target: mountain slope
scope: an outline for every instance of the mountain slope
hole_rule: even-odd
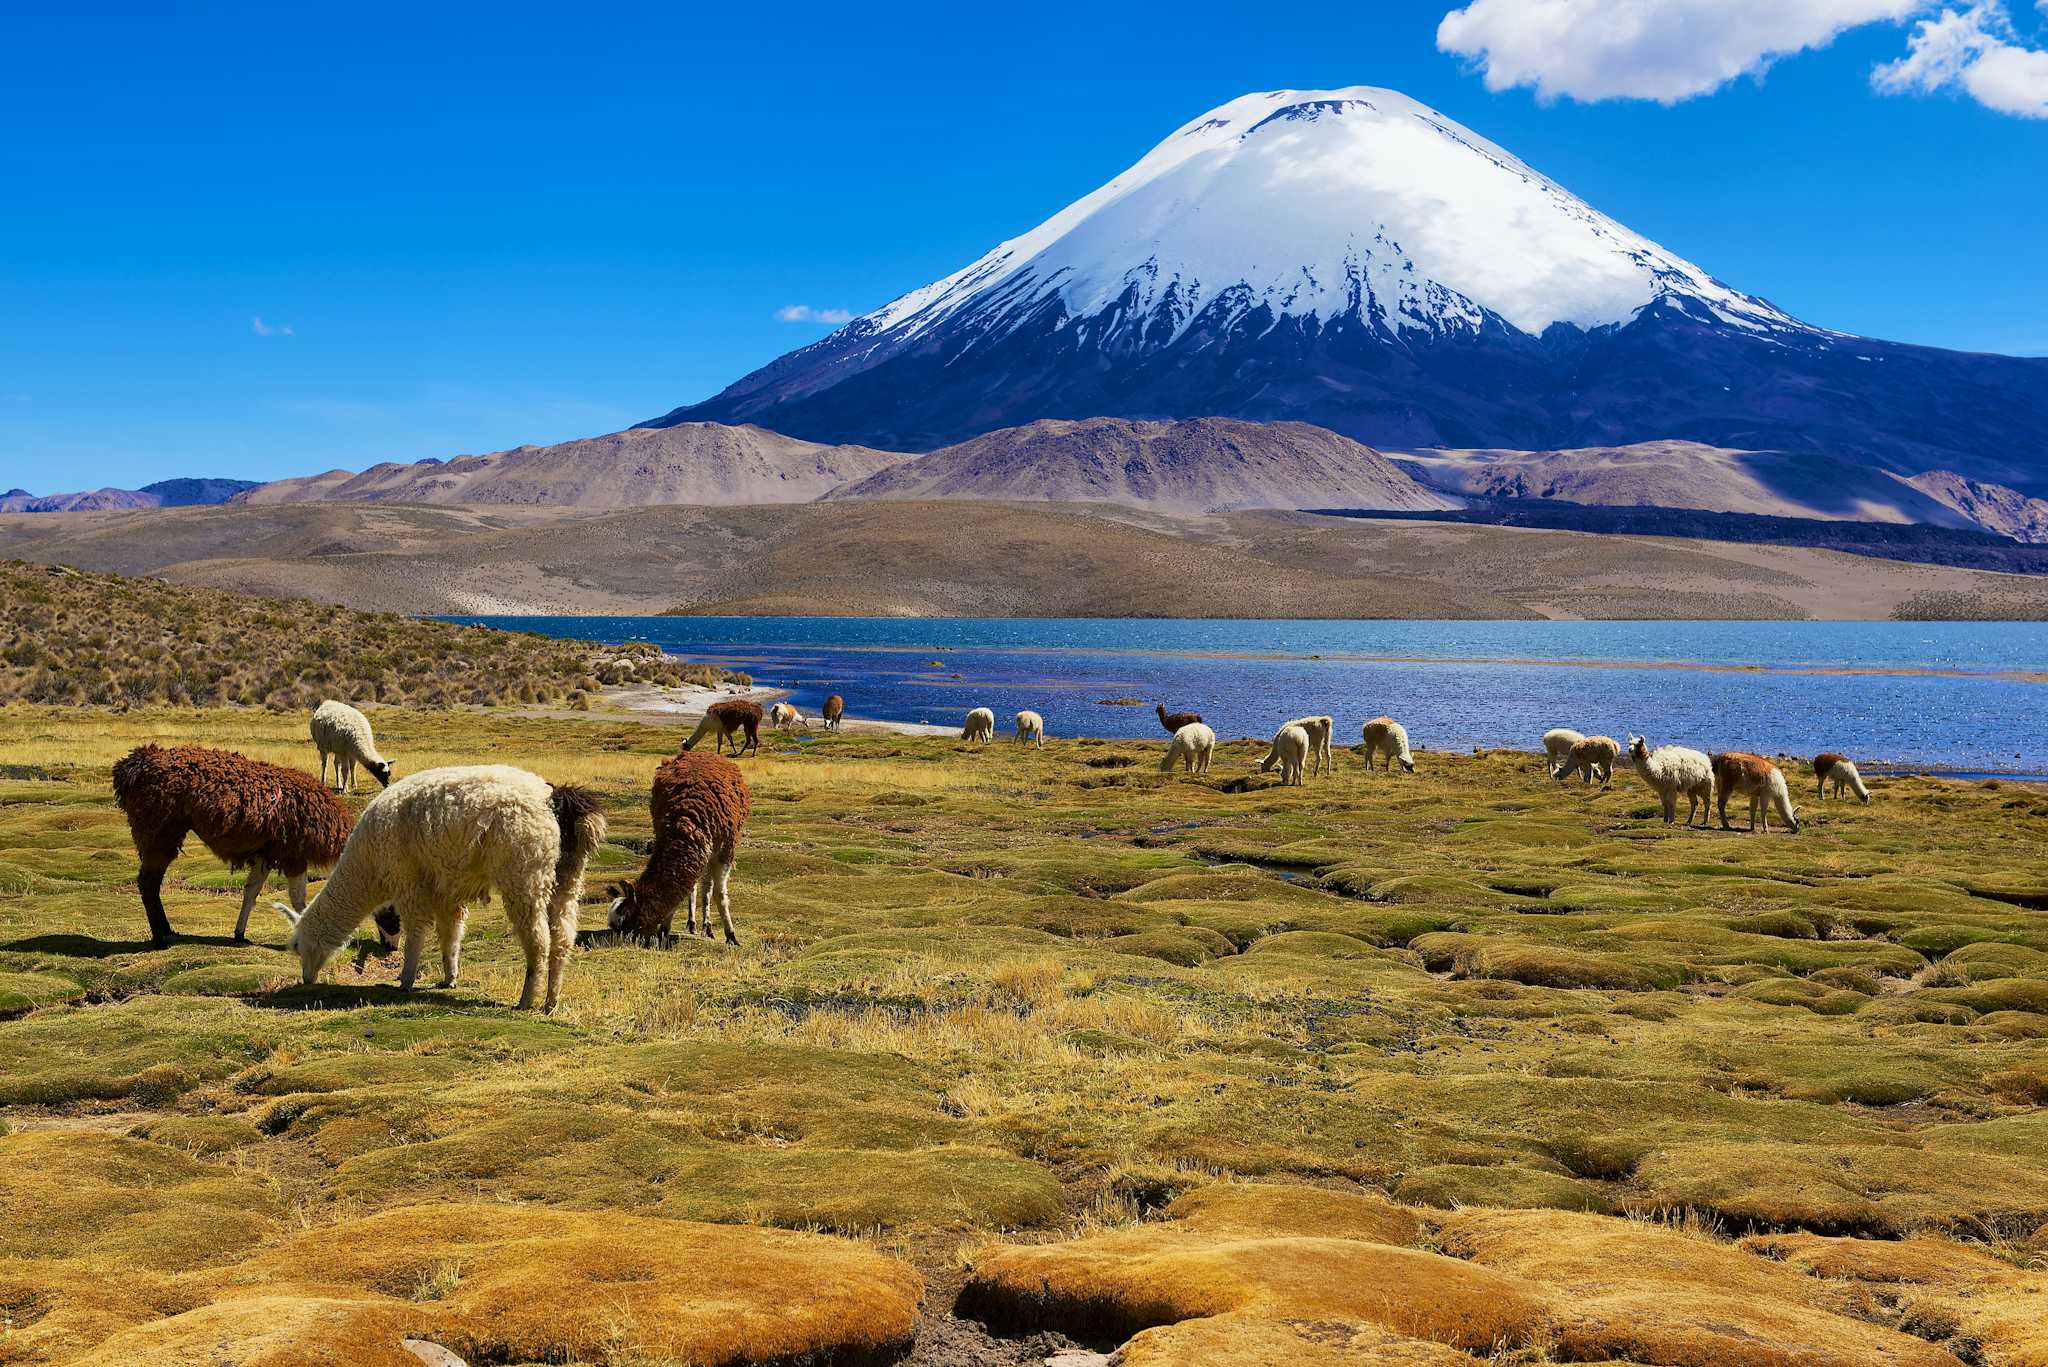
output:
[[[2048,484],[2048,455],[2032,435],[2048,424],[2048,363],[1871,342],[1806,325],[1617,224],[1494,144],[1396,92],[1360,88],[1245,96],[1185,125],[1120,177],[951,276],[912,292],[650,426],[696,421],[757,422],[810,439],[925,450],[1040,418],[1225,416],[1309,421],[1376,446],[1550,449],[1678,438],[1740,448],[1831,452],[1906,474],[1943,467],[2025,488]]]
[[[1935,470],[1901,481],[1950,508],[1982,528],[2024,542],[2048,545],[2048,499],[2030,498],[2010,488],[1970,480],[1951,471]]]
[[[975,499],[1113,503],[1164,512],[1197,512],[1260,508],[1341,507],[1419,510],[1459,506],[1455,500],[1421,486],[1375,451],[1320,428],[1297,423],[1258,424],[1220,417],[1176,422],[1144,422],[1099,418],[1076,422],[1048,420],[990,433],[885,470],[826,495],[835,499]]]
[[[1602,506],[1652,506],[1800,518],[1915,523],[1962,527],[1980,525],[1968,512],[1881,471],[1820,456],[1733,450],[1681,440],[1557,451],[1452,450],[1402,454],[1392,462],[1434,488],[1481,498],[1542,499]]]
[[[228,501],[233,495],[257,487],[256,481],[220,478],[178,478],[155,482],[137,490],[109,488],[37,497],[18,487],[0,495],[0,512],[52,512],[97,511],[167,507],[212,506]]]
[[[261,505],[311,501],[540,506],[591,509],[677,504],[719,505],[809,501],[842,484],[880,471],[909,456],[851,446],[825,446],[753,427],[700,423],[659,430],[639,429],[547,446],[524,446],[504,452],[406,464],[384,463],[354,475],[341,471],[275,482],[241,495],[236,502]]]

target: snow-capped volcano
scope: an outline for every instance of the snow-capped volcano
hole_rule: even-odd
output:
[[[952,275],[909,293],[741,379],[713,398],[647,423],[749,422],[815,441],[922,451],[1035,419],[1227,417],[1311,422],[1375,446],[1552,449],[1677,439],[1752,450],[1821,451],[1909,475],[1940,468],[2038,493],[2048,490],[2048,361],[1955,353],[1863,339],[1806,324],[1608,218],[1515,156],[1435,111],[1391,90],[1357,88],[1248,94],[1184,124],[1121,176]]]
[[[1604,216],[1503,149],[1396,91],[1354,86],[1334,91],[1278,91],[1241,97],[1183,126],[1117,179],[944,280],[903,296],[851,326],[873,334],[914,337],[963,313],[990,330],[1019,324],[1052,298],[1075,320],[1101,319],[1108,334],[1161,322],[1176,336],[1212,304],[1233,315],[1265,307],[1276,315],[1328,321],[1351,314],[1388,330],[1478,331],[1490,316],[1531,335],[1560,322],[1585,329],[1625,322],[1659,297],[1696,301],[1725,323],[1768,328],[1799,326],[1773,306],[1723,285],[1695,266]]]

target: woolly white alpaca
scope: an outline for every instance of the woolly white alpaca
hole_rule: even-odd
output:
[[[1015,714],[1016,742],[1021,743],[1029,743],[1041,749],[1044,741],[1044,726],[1042,717],[1036,711],[1022,710]]]
[[[1215,732],[1204,723],[1188,723],[1175,732],[1159,768],[1163,772],[1170,772],[1182,764],[1190,774],[1208,773],[1216,742]]]
[[[793,726],[802,729],[808,728],[809,722],[793,704],[786,702],[777,702],[771,708],[769,714],[771,723],[775,729],[782,730]]]
[[[1383,753],[1387,758],[1386,768],[1390,772],[1397,759],[1405,771],[1413,773],[1415,769],[1408,736],[1403,726],[1389,717],[1381,716],[1366,723],[1362,731],[1368,770],[1373,769],[1375,757]]]
[[[1581,773],[1588,782],[1597,776],[1603,789],[1611,783],[1612,773],[1621,753],[1621,746],[1611,738],[1604,736],[1583,737],[1569,748],[1562,764],[1556,768],[1553,776],[1562,783],[1574,773]]]
[[[971,710],[967,715],[961,735],[962,740],[986,742],[992,740],[994,734],[995,720],[993,711],[985,706]]]
[[[1552,777],[1556,777],[1567,761],[1572,747],[1587,738],[1584,734],[1570,728],[1558,727],[1543,733],[1542,742],[1548,758],[1548,771]],[[1590,772],[1585,777],[1585,781],[1590,781]]]
[[[327,699],[314,711],[310,724],[311,737],[321,756],[321,782],[325,784],[330,754],[334,759],[336,790],[353,793],[355,767],[359,762],[385,787],[390,786],[392,769],[377,750],[369,720],[361,711],[343,702]]]
[[[429,769],[394,784],[366,807],[322,890],[300,915],[274,903],[293,928],[289,946],[301,959],[303,979],[308,985],[361,921],[382,905],[395,905],[404,936],[400,987],[411,990],[429,928],[438,931],[445,987],[456,982],[467,906],[497,891],[527,961],[519,1008],[532,1008],[545,963],[545,1011],[558,1003],[563,967],[576,935],[576,906],[588,857],[602,840],[606,824],[594,794],[568,786],[555,787],[526,770],[496,765]]]
[[[1642,737],[1631,735],[1628,754],[1634,768],[1660,797],[1665,823],[1675,822],[1677,796],[1682,793],[1688,798],[1687,826],[1691,825],[1696,812],[1703,827],[1708,823],[1713,793],[1713,768],[1708,756],[1697,750],[1676,746],[1665,746],[1652,753]]]
[[[1818,786],[1818,797],[1824,801],[1831,795],[1839,799],[1845,787],[1866,804],[1871,800],[1870,792],[1853,762],[1841,754],[1827,752],[1815,757],[1812,763]]]
[[[1722,830],[1733,830],[1726,815],[1730,796],[1748,797],[1750,814],[1749,831],[1756,832],[1760,818],[1763,830],[1768,834],[1770,811],[1775,810],[1781,821],[1792,833],[1798,833],[1799,825],[1782,771],[1771,761],[1747,752],[1728,752],[1714,755],[1711,762],[1718,802],[1718,814]]]
[[[1301,717],[1287,724],[1302,728],[1309,735],[1312,772],[1322,774],[1335,771],[1332,742],[1334,727],[1334,718],[1324,715]],[[1262,771],[1269,766],[1262,763]]]
[[[1309,732],[1300,724],[1288,723],[1276,733],[1267,757],[1259,766],[1261,771],[1268,770],[1275,761],[1280,765],[1283,786],[1301,786],[1304,782],[1304,775],[1313,747]]]

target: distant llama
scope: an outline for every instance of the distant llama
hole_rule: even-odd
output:
[[[1203,722],[1202,714],[1194,712],[1182,712],[1168,713],[1163,704],[1155,703],[1155,710],[1162,726],[1169,735],[1176,733],[1186,726]]]
[[[995,719],[992,709],[985,707],[978,707],[967,713],[960,739],[968,741],[986,742],[994,739]]]
[[[1015,714],[1015,741],[1020,744],[1030,744],[1037,748],[1042,748],[1045,739],[1043,719],[1038,712],[1030,710],[1021,710]]]
[[[1685,824],[1690,826],[1696,812],[1703,827],[1708,823],[1713,796],[1714,777],[1711,759],[1701,751],[1679,746],[1664,746],[1651,753],[1643,737],[1631,735],[1628,750],[1633,767],[1660,798],[1665,824],[1673,824],[1676,819],[1676,801],[1681,792],[1689,800]]]
[[[1159,768],[1161,772],[1171,772],[1178,766],[1184,766],[1190,774],[1206,774],[1210,767],[1217,739],[1212,729],[1204,724],[1197,722],[1185,725],[1175,732]]]
[[[392,766],[379,754],[368,718],[352,705],[327,699],[313,712],[310,723],[310,735],[321,756],[321,782],[325,783],[329,756],[334,759],[336,791],[355,792],[355,766],[360,762],[383,787],[388,787],[392,778]]]
[[[1258,767],[1261,772],[1267,771],[1276,763],[1280,766],[1282,786],[1299,786],[1303,784],[1306,767],[1313,748],[1313,742],[1308,731],[1298,723],[1289,723],[1280,728],[1273,738],[1268,754]]]
[[[1861,802],[1869,803],[1871,795],[1855,764],[1845,756],[1834,752],[1826,752],[1815,757],[1812,763],[1818,786],[1818,797],[1825,801],[1830,795],[1839,798],[1845,788],[1854,793]]]
[[[1774,811],[1792,834],[1800,829],[1782,771],[1768,759],[1746,752],[1724,752],[1713,756],[1711,762],[1717,797],[1717,808],[1721,829],[1732,830],[1726,812],[1731,794],[1748,797],[1750,815],[1749,832],[1757,831],[1760,819],[1764,831],[1768,834],[1770,813]]]
[[[1299,718],[1287,724],[1300,727],[1308,734],[1310,742],[1310,756],[1313,773],[1320,775],[1334,772],[1333,745],[1334,719],[1326,714]]]
[[[715,753],[722,753],[727,740],[733,742],[733,754],[737,757],[749,751],[758,752],[760,726],[764,714],[758,704],[746,699],[729,699],[710,706],[691,736],[681,747],[682,752],[690,752],[706,733],[716,732]],[[737,735],[742,731],[745,739],[743,748]]]
[[[1611,783],[1612,774],[1622,752],[1622,747],[1612,738],[1604,736],[1581,737],[1567,752],[1564,763],[1554,771],[1556,781],[1563,782],[1575,773],[1581,773],[1588,782],[1597,777],[1603,789]]]
[[[1397,760],[1406,772],[1414,773],[1415,767],[1407,733],[1403,726],[1388,716],[1380,716],[1364,724],[1362,732],[1368,770],[1373,769],[1375,758],[1383,753],[1387,758],[1386,767],[1390,773]]]
[[[808,723],[799,709],[788,701],[774,703],[769,712],[769,719],[774,729],[779,731],[793,727],[800,729],[807,729]]]
[[[612,884],[609,928],[648,941],[668,940],[676,907],[687,904],[686,931],[695,936],[702,904],[702,935],[712,936],[711,911],[715,899],[727,944],[739,944],[730,911],[729,882],[740,839],[750,812],[750,795],[739,767],[725,757],[677,754],[658,766],[649,799],[654,834],[644,870],[634,881]]]
[[[1585,735],[1571,728],[1559,727],[1543,733],[1542,742],[1548,758],[1548,772],[1554,779],[1568,760],[1571,747],[1586,739]],[[1583,779],[1589,782],[1591,777],[1589,772]]]
[[[846,703],[840,694],[834,693],[825,699],[822,710],[822,715],[826,729],[833,731],[840,731]]]

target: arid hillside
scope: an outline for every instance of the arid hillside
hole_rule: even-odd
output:
[[[700,423],[665,429],[636,429],[547,446],[525,446],[496,453],[408,463],[382,463],[358,474],[342,471],[269,483],[238,496],[237,503],[264,505],[317,501],[603,509],[671,504],[800,503],[911,457],[854,446],[828,446],[783,436],[755,426]]]
[[[860,501],[713,508],[674,506],[604,512],[323,503],[84,514],[0,516],[0,555],[202,585],[411,613],[648,613],[666,611],[875,615],[1089,615],[1291,617],[1887,618],[1893,616],[2048,617],[2048,580],[1877,560],[1813,549],[1412,522],[1351,521],[1297,513],[1245,512],[1176,518],[1103,505]]]

